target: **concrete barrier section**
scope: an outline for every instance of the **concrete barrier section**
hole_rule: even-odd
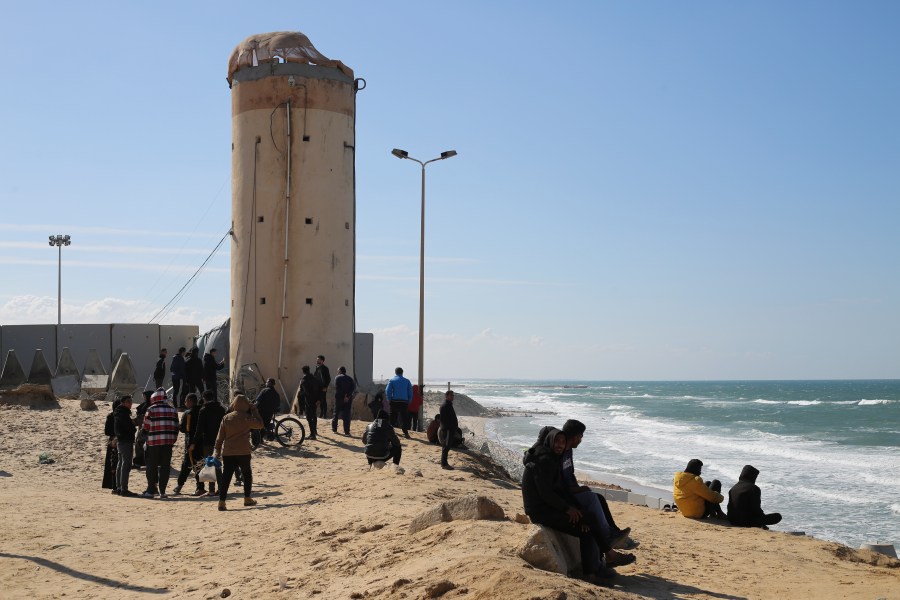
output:
[[[4,363],[2,373],[0,373],[0,388],[5,389],[11,389],[16,387],[25,382],[26,378],[24,371],[14,349],[10,349],[7,353],[6,359]]]

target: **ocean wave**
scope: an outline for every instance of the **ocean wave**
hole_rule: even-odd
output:
[[[756,399],[752,401],[753,403],[764,404],[781,404],[785,402],[781,401],[778,401],[763,399],[759,398],[761,399]]]
[[[823,500],[834,501],[854,505],[865,505],[878,504],[880,500],[872,498],[861,497],[846,493],[835,492],[800,486],[793,488],[793,492],[807,497],[818,498]]]
[[[607,406],[607,410],[613,411],[618,410],[633,410],[633,407],[626,405],[615,405],[615,404],[608,407]]]
[[[802,400],[800,401],[789,401],[786,403],[790,405],[805,406],[810,406],[822,404],[822,402],[818,400]]]
[[[897,402],[897,400],[881,399],[861,399],[857,404],[861,406],[876,405],[881,405],[892,404]]]
[[[897,515],[900,515],[900,503],[895,503],[890,505],[890,508],[891,512]]]

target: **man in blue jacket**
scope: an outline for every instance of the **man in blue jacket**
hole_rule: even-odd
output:
[[[408,432],[406,415],[407,413],[407,407],[412,398],[412,385],[410,381],[403,376],[403,370],[400,366],[395,369],[395,376],[388,382],[385,392],[390,404],[390,416],[391,424],[395,427],[401,427],[406,438],[410,437]]]

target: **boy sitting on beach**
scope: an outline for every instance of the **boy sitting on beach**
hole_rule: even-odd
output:
[[[720,505],[724,498],[722,494],[718,493],[706,485],[700,476],[703,463],[698,459],[691,459],[684,471],[675,473],[673,481],[673,496],[679,511],[685,517],[697,519],[703,519],[721,512]]]

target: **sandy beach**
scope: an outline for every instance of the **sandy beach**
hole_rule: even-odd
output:
[[[233,487],[226,512],[217,512],[215,499],[174,496],[166,501],[116,497],[100,487],[104,447],[103,424],[110,404],[99,402],[100,411],[82,412],[78,400],[61,400],[59,409],[35,410],[20,406],[0,406],[0,508],[3,518],[0,541],[0,596],[7,598],[133,598],[161,596],[183,598],[507,598],[511,599],[640,598],[818,598],[900,598],[900,561],[816,539],[756,529],[737,529],[617,502],[612,507],[620,526],[632,526],[637,564],[621,567],[612,587],[599,587],[529,566],[515,552],[536,526],[514,520],[522,512],[520,488],[501,469],[475,451],[451,452],[452,472],[439,467],[440,450],[419,433],[404,442],[402,469],[368,470],[359,438],[366,423],[353,420],[351,437],[331,433],[330,424],[320,420],[320,440],[306,441],[299,450],[287,450],[269,443],[253,454],[255,507],[243,507]],[[453,520],[410,534],[409,521],[444,501],[470,494],[484,495],[503,507],[505,520]],[[475,435],[483,417],[466,417],[462,423]],[[143,490],[144,471],[132,472],[132,490]],[[54,464],[38,464],[42,452],[53,456]]]

